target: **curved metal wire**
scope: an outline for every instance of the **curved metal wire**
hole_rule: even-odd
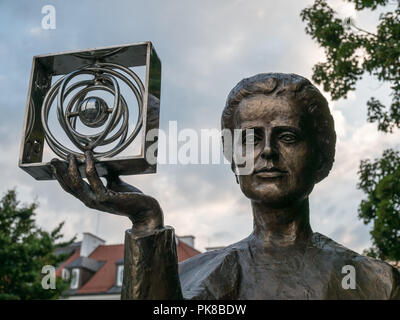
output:
[[[71,72],[55,82],[45,96],[41,112],[41,119],[47,143],[56,155],[66,160],[70,153],[80,158],[86,150],[92,150],[95,158],[112,157],[123,151],[136,137],[142,126],[143,99],[145,88],[139,77],[130,69],[123,66],[111,63],[96,63]],[[101,108],[97,110],[96,117],[92,123],[81,121],[85,126],[93,128],[104,126],[101,131],[93,134],[84,134],[77,131],[77,119],[82,116],[81,107],[85,100],[88,93],[93,91],[104,91],[114,95],[114,100],[112,108]],[[63,145],[55,138],[48,125],[49,111],[57,97],[57,117],[60,125],[70,140],[82,153],[70,149]],[[121,93],[118,81],[125,83],[133,93],[137,101],[139,111],[135,127],[128,138],[129,120],[129,112],[126,100]],[[96,153],[95,149],[100,146],[105,146],[119,139],[118,143],[107,151]],[[75,78],[81,75],[90,75],[95,77],[91,80],[83,80],[72,83]],[[65,108],[64,103],[74,90],[78,90],[70,99]],[[109,135],[118,125],[122,125],[114,134]],[[90,97],[98,100],[105,103],[100,97]]]
[[[26,139],[28,139],[33,129],[35,118],[35,105],[33,100],[31,96],[29,103],[29,106],[27,120],[26,131],[25,135]]]

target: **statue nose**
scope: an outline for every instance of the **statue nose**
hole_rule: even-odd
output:
[[[269,159],[276,158],[278,154],[278,153],[275,147],[273,146],[272,141],[268,141],[268,139],[265,144],[264,148],[261,154],[261,158],[264,159]]]

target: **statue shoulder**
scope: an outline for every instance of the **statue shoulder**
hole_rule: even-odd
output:
[[[348,269],[342,267],[349,266],[354,267],[357,287],[362,294],[367,298],[380,299],[400,299],[400,273],[398,269],[384,261],[361,255],[354,251],[319,233],[313,233],[313,247],[319,250],[321,254],[329,258],[326,259],[342,278]]]
[[[247,243],[245,238],[244,240],[221,249],[214,250],[200,254],[184,261],[179,264],[179,273],[183,295],[185,299],[235,299],[237,295],[239,275],[240,271],[239,260],[239,251],[245,250]]]

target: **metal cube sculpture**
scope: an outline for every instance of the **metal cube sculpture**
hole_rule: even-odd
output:
[[[161,63],[151,42],[141,43],[46,55],[34,56],[26,109],[19,163],[20,167],[38,180],[48,180],[55,179],[49,162],[42,162],[45,141],[54,153],[62,159],[66,160],[69,153],[82,160],[85,151],[91,150],[96,160],[96,167],[101,177],[111,172],[120,175],[152,173],[156,172],[156,163],[146,161],[145,157],[147,148],[157,143],[157,132],[152,140],[147,142],[145,138],[150,129],[158,130],[159,124],[160,91],[161,83]],[[57,118],[60,126],[78,151],[68,148],[56,139],[48,125],[49,111],[56,104]],[[126,84],[137,99],[138,117],[133,130],[128,135],[129,115],[127,102],[120,90],[121,82]],[[137,137],[140,130],[142,134],[140,155],[118,157],[117,155],[127,148]],[[101,97],[89,95],[93,91],[103,91],[113,95],[114,101],[111,107]],[[100,131],[94,134],[82,134],[77,128],[77,119],[87,128],[99,128]],[[144,84],[130,68],[144,65],[146,68]],[[105,148],[112,143],[116,144],[108,150],[97,153],[96,148],[101,147]],[[80,75],[89,75],[92,79],[77,81]],[[81,174],[85,177],[83,160],[79,166]],[[51,78],[55,76],[61,76],[53,85]]]

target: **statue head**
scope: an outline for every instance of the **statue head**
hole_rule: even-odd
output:
[[[229,93],[221,119],[222,129],[253,129],[253,135],[243,135],[243,143],[254,145],[254,168],[250,174],[244,175],[239,175],[238,179],[243,193],[252,200],[261,201],[278,206],[286,205],[307,198],[316,183],[324,179],[329,173],[333,165],[335,150],[336,135],[334,129],[334,122],[329,110],[328,103],[319,90],[306,79],[298,75],[277,73],[265,73],[241,80]],[[233,146],[224,145],[224,150]],[[236,166],[232,160],[232,170]]]

